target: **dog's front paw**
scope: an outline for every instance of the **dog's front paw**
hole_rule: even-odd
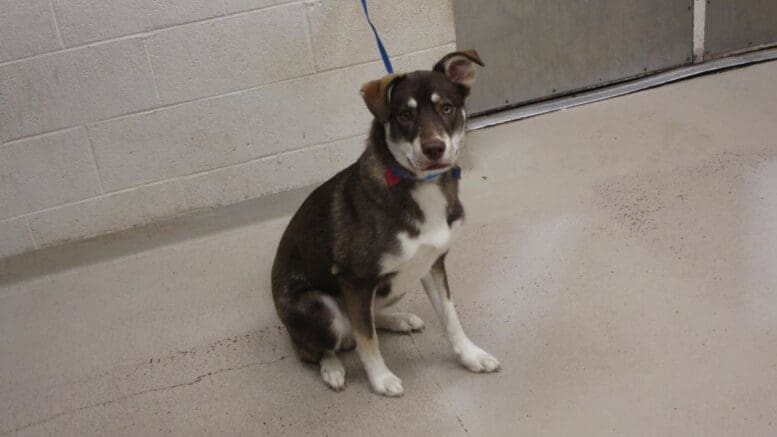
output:
[[[374,378],[369,378],[373,389],[376,393],[386,396],[393,397],[398,397],[403,395],[404,391],[401,380],[395,375],[389,372],[390,373],[383,374]]]
[[[460,363],[472,372],[481,373],[489,373],[499,371],[501,367],[500,363],[495,357],[479,348],[476,346],[472,345],[461,349],[461,351],[457,353]]]

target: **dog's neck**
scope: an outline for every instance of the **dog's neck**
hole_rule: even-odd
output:
[[[403,168],[390,152],[386,137],[387,133],[383,124],[377,120],[373,120],[371,127],[366,149],[364,154],[366,159],[364,163],[370,167],[370,176],[375,178],[382,181],[384,170],[394,168]],[[410,172],[410,170],[405,171]]]

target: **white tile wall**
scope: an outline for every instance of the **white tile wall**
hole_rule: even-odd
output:
[[[0,66],[0,132],[0,140],[6,140],[37,134],[153,107],[158,105],[152,74],[148,64],[141,39],[129,39],[47,55]]]
[[[180,183],[174,180],[166,182],[101,196],[33,214],[29,218],[31,230],[36,242],[42,247],[50,246],[150,223],[158,220],[175,216],[188,210],[183,194]]]
[[[384,73],[358,1],[315,0],[0,0],[0,257],[153,222],[196,209],[224,205],[321,181],[348,165],[361,153],[370,118],[357,92],[361,84]],[[451,0],[373,2],[369,1],[372,17],[380,28],[398,70],[428,68],[454,45]]]
[[[61,47],[57,33],[56,24],[50,6],[49,0],[0,0],[0,62],[27,57],[56,50]]]
[[[151,36],[148,41],[149,52],[163,102],[172,103],[238,90],[314,72],[312,56],[308,42],[304,7],[300,4],[292,4],[222,19],[178,27]]]
[[[322,181],[333,173],[327,146],[316,146],[260,159],[183,179],[182,183],[189,207],[195,209],[218,205],[225,205],[248,199],[279,192]]]
[[[263,8],[290,2],[294,0],[225,0],[227,11],[231,13]]]
[[[0,146],[0,219],[13,217],[70,202],[85,199],[99,194],[97,174],[92,157],[85,129],[80,127],[57,133],[11,143]]]
[[[375,63],[309,76],[304,78],[263,87],[246,93],[244,97],[253,142],[270,154],[289,148],[290,144],[304,146],[328,142],[362,133],[369,127],[371,116],[365,109],[358,91],[364,81],[384,74],[381,65]]]
[[[92,141],[105,190],[111,191],[198,172],[249,160],[262,155],[261,150],[250,143],[246,119],[239,96],[229,95],[133,115],[89,126],[89,134]]]
[[[126,0],[118,1],[96,0],[52,0],[64,42],[67,47],[165,27],[178,24],[224,15],[225,11],[223,0]]]
[[[17,219],[0,220],[0,258],[6,257],[26,252],[35,249],[30,233],[28,230],[26,218],[15,218]]]
[[[360,1],[322,0],[308,3],[311,28],[311,35],[317,68],[323,70],[380,59],[371,29],[366,25]],[[394,56],[452,42],[455,38],[453,26],[453,13],[451,0],[394,0],[390,1],[368,1],[370,16],[380,32],[383,42],[390,54]]]
[[[358,136],[336,141],[328,145],[333,172],[338,172],[347,167],[357,160],[364,150],[366,146],[367,135],[360,135]]]

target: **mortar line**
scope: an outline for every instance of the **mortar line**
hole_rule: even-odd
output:
[[[29,236],[33,244],[34,249],[36,250],[40,248],[32,230],[31,225],[29,218],[30,217],[25,217],[26,226],[29,234]]]
[[[310,18],[309,12],[312,7],[308,2],[303,4],[304,9],[305,21],[306,38],[309,52],[313,65],[313,69],[317,72],[322,72],[319,68],[318,62],[315,55],[315,51],[313,45],[312,34],[313,30]]]
[[[330,74],[356,67],[365,67],[373,64],[378,65],[381,61],[370,61],[364,63],[344,66],[324,71],[308,73],[302,75],[270,82],[250,87],[224,92],[214,95],[201,97],[175,102],[138,110],[88,122],[81,124],[88,125],[92,125],[110,122],[139,115],[150,114],[157,111],[169,109],[194,103],[204,102],[213,99],[236,96],[240,94],[253,92],[261,89],[267,87],[286,84],[324,74]],[[71,129],[79,125],[70,125],[70,126],[59,128],[6,140],[5,144],[26,140]],[[415,55],[438,49],[448,44],[406,53],[402,57]],[[0,67],[4,66],[0,62]]]
[[[65,45],[62,37],[61,30],[59,25],[57,16],[56,11],[53,4],[53,0],[49,0],[49,4],[50,10],[54,24],[56,35],[61,48],[65,50]],[[21,58],[24,59],[26,58]]]
[[[171,25],[150,30],[112,37],[96,41],[86,42],[71,46],[65,46],[61,49],[6,61],[0,62],[0,67],[17,62],[32,60],[38,58],[72,51],[120,41],[151,36],[160,33],[181,27],[204,23],[210,21],[219,21],[251,14],[266,10],[277,9],[302,3],[306,0],[300,0],[291,2],[268,6],[236,12],[232,14],[221,15],[199,19]]]
[[[160,91],[156,73],[153,66],[148,46],[149,38],[143,38],[142,40],[143,48],[145,55],[148,67],[151,74],[152,81],[154,85],[154,89],[157,100],[158,106],[163,104]]]
[[[96,155],[94,144],[89,130],[85,125],[84,128],[90,148],[92,159],[94,166],[95,172],[97,177],[98,187],[101,194],[105,194],[104,186]]]
[[[325,147],[331,143],[353,139],[365,136],[364,134],[359,134],[323,143],[316,144],[294,149],[284,151],[273,154],[255,158],[221,167],[203,170],[193,173],[174,177],[162,180],[150,182],[103,193],[99,195],[75,201],[64,203],[43,209],[7,218],[8,220],[29,217],[48,212],[58,209],[100,199],[108,198],[113,195],[127,193],[136,190],[160,185],[170,183],[180,182],[184,180],[220,171],[237,167],[259,161],[266,160],[276,159],[282,155],[320,147]],[[289,190],[293,188],[279,190],[280,192]],[[262,195],[272,194],[275,192],[269,192]]]

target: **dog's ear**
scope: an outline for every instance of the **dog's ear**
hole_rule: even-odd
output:
[[[453,82],[462,86],[468,96],[468,94],[475,80],[475,64],[483,66],[484,64],[475,50],[464,50],[453,52],[446,55],[433,67],[433,71],[439,72],[444,74]]]
[[[390,114],[390,90],[403,75],[395,72],[377,80],[369,81],[361,86],[360,93],[364,100],[367,107],[377,119],[383,123],[388,121]]]

